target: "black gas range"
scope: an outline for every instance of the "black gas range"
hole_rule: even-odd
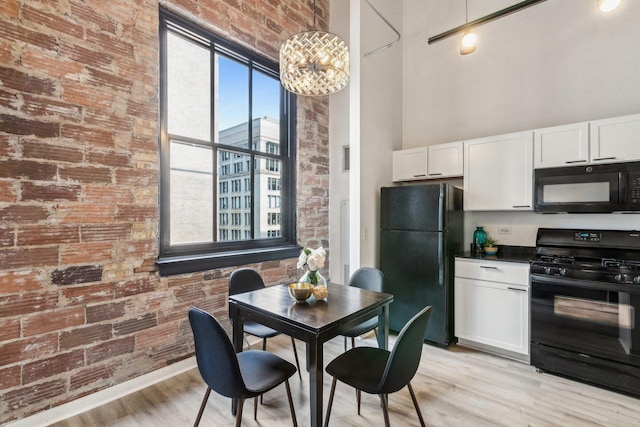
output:
[[[531,363],[542,370],[566,376],[627,393],[640,396],[640,231],[558,229],[538,229],[535,259],[531,261]]]

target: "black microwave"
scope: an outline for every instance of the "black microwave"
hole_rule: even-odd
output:
[[[534,211],[544,213],[603,213],[640,211],[640,162],[602,164],[538,169],[534,170]]]

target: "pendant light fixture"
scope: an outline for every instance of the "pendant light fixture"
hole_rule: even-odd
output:
[[[597,3],[598,9],[602,12],[609,12],[613,10],[619,6],[621,2],[621,0],[598,0]]]
[[[314,0],[313,9],[314,22],[312,31],[301,32],[292,36],[285,41],[280,50],[280,80],[285,89],[295,94],[313,96],[322,96],[337,92],[347,85],[349,78],[349,54],[347,45],[341,38],[334,34],[316,30],[316,1]]]
[[[464,33],[463,37],[461,41],[460,50],[460,54],[464,55],[472,53],[476,50],[477,41],[477,37],[470,29],[466,29]],[[468,23],[468,0],[465,0],[465,25],[469,24]]]

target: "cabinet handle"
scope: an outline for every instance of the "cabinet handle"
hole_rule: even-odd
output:
[[[429,176],[440,176],[443,174],[441,173],[430,173]]]
[[[522,292],[527,292],[527,290],[525,289],[516,288],[512,287],[509,287],[506,289],[510,290]]]
[[[595,158],[592,160],[595,161],[610,160],[614,160],[617,158],[614,156],[612,157]]]
[[[424,177],[427,175],[423,174],[418,174],[420,175],[413,175],[413,177]]]
[[[480,268],[487,269],[495,270],[498,271],[499,269],[497,267],[493,266],[480,266]]]
[[[580,163],[584,163],[588,161],[586,160],[576,160],[572,161],[566,161],[565,164],[571,164]]]
[[[511,207],[516,208],[529,208],[532,206],[528,205],[514,205]]]

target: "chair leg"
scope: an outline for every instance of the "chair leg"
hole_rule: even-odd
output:
[[[297,370],[298,368],[298,372],[300,380],[302,380],[301,373],[298,356],[297,349],[295,343],[295,341],[293,337],[291,337],[291,340],[294,354]]]
[[[351,337],[351,342],[352,348],[355,348],[355,337]]]
[[[263,338],[263,342],[262,349],[264,351],[266,351],[267,343],[267,338]],[[260,402],[262,405],[263,401],[263,394],[261,394],[260,397]]]
[[[357,389],[356,388],[357,406],[357,412],[359,416],[361,413],[361,390]]]
[[[325,420],[324,427],[328,427],[329,423],[330,415],[331,412],[334,395],[337,382],[337,380],[334,376],[333,380],[328,404],[326,417]]]
[[[257,420],[258,404],[258,398],[257,395],[254,399],[254,420],[258,421]]]
[[[241,426],[242,414],[243,409],[244,399],[239,399],[236,417],[236,427],[240,427]]]
[[[348,337],[344,336],[344,352],[348,351],[347,350],[347,338]]]
[[[250,350],[251,348],[251,346],[247,338],[246,334],[243,334],[243,339],[247,346],[247,350]]]
[[[411,385],[411,383],[408,383],[408,386],[412,400],[416,410],[420,423],[421,427],[425,427],[425,423],[422,416],[417,400],[415,394]]]
[[[289,383],[287,378],[287,380],[285,380],[285,384],[287,393],[288,401],[290,409],[293,425],[295,427],[297,427],[297,420],[294,407]]]
[[[198,426],[202,416],[211,392],[213,390],[209,387],[207,387],[207,391],[206,392],[200,408],[196,419],[194,425],[194,427]]]
[[[390,427],[390,426],[387,403],[384,395],[381,394],[380,397],[381,403],[383,410],[384,419],[385,423],[385,427]]]

